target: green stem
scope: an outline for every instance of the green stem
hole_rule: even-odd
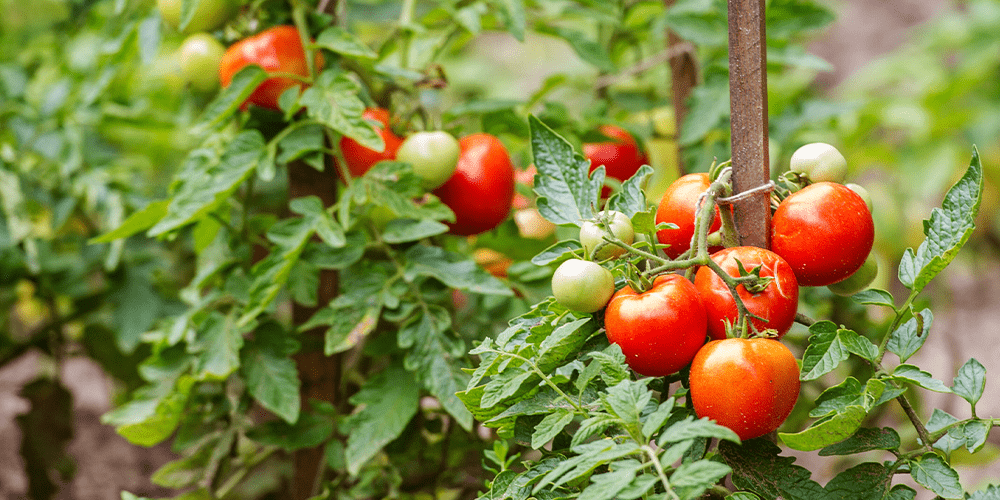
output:
[[[657,474],[666,492],[675,500],[680,500],[676,493],[673,491],[665,472],[655,451],[646,444],[642,448],[650,458],[657,472]]]
[[[299,34],[301,44],[304,48],[309,47],[313,43],[309,36],[309,29],[306,17],[307,14],[305,6],[301,4],[298,0],[288,0],[292,8],[292,18]],[[305,50],[305,55],[310,78],[314,79],[316,74],[315,61],[315,51],[311,50]]]
[[[886,352],[888,343],[891,338],[892,334],[900,325],[905,314],[909,309],[917,294],[916,292],[911,292],[909,296],[902,306],[896,309],[896,315],[894,320],[888,329],[878,348],[878,353],[873,365],[880,366]]]
[[[402,36],[400,54],[400,66],[407,69],[409,65],[409,55],[413,33],[410,26],[413,22],[416,4],[416,0],[403,0],[398,21],[400,28],[404,32]]]
[[[817,321],[801,313],[796,313],[795,322],[799,323],[807,327],[810,327],[816,323]]]
[[[905,394],[902,394],[895,399],[897,400],[914,427],[923,442],[924,447],[928,450],[930,450],[933,442],[926,428],[905,396]]]
[[[543,381],[569,403],[578,413],[586,415],[588,411],[578,404],[572,399],[546,376],[544,372],[531,360],[519,355],[494,349],[490,349],[490,351],[498,355],[506,356],[523,361],[526,364],[531,367],[532,371],[541,377]]]

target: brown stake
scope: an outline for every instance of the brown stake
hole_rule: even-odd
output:
[[[694,57],[692,50],[682,50],[671,56],[669,60],[671,79],[671,95],[675,116],[675,144],[680,140],[683,123],[688,111],[687,102],[694,88],[697,84],[697,62]],[[680,48],[689,44],[678,36],[671,30],[667,29],[668,48]],[[687,172],[678,146],[678,152],[677,156],[678,176],[683,175]],[[676,0],[664,0],[668,8],[674,4]]]
[[[766,76],[765,0],[729,0],[729,51],[733,177],[734,195],[765,184],[769,181],[767,93]],[[770,209],[768,192],[763,192],[734,203],[735,219],[741,244],[766,248],[770,247]]]

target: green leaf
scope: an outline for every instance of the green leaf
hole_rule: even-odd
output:
[[[932,491],[941,497],[948,499],[960,499],[964,497],[964,493],[960,483],[958,473],[947,464],[941,457],[934,453],[927,453],[922,456],[909,462],[911,475],[916,482]]]
[[[201,219],[216,210],[251,174],[262,157],[266,155],[264,139],[260,132],[255,130],[242,131],[233,139],[217,165],[203,161],[189,161],[190,168],[186,167],[179,175],[180,187],[171,199],[165,216],[149,230],[149,236],[156,236],[178,228]]]
[[[982,396],[984,391],[986,380],[986,370],[984,366],[973,357],[958,370],[958,373],[953,382],[952,392],[966,400],[974,407]]]
[[[819,456],[844,455],[851,455],[874,450],[891,450],[898,449],[901,444],[900,437],[894,429],[886,427],[881,429],[871,428],[859,428],[854,435],[843,441],[827,446],[819,451]]]
[[[725,500],[760,500],[760,497],[750,492],[741,491],[733,493],[725,497]]]
[[[877,305],[895,309],[894,303],[894,299],[889,292],[879,289],[866,289],[851,296],[851,299],[855,302],[864,305]]]
[[[801,380],[813,380],[833,370],[852,353],[858,355],[867,360],[872,361],[877,356],[878,348],[867,339],[850,330],[838,329],[832,322],[822,321],[810,326],[810,344],[803,356]]]
[[[526,15],[525,11],[524,0],[497,0],[500,12],[504,14],[505,24],[508,31],[514,38],[524,43],[526,30]]]
[[[725,462],[733,469],[732,476],[733,484],[740,489],[752,491],[765,500],[775,500],[779,497],[799,499],[819,498],[824,499],[827,494],[823,487],[811,479],[809,470],[794,464],[796,458],[779,456],[780,447],[764,438],[759,438],[746,441],[741,445],[724,441],[720,443],[718,449]]]
[[[657,443],[662,446],[668,443],[673,443],[698,438],[712,438],[737,443],[741,442],[738,435],[727,427],[721,426],[712,421],[707,418],[697,419],[689,417],[684,420],[674,423],[661,433]]]
[[[933,320],[933,314],[930,309],[924,309],[892,332],[886,349],[900,357],[901,362],[905,362],[910,357],[920,349],[927,339]]]
[[[691,106],[682,126],[679,141],[680,145],[685,146],[693,144],[704,138],[710,131],[719,127],[729,115],[729,86],[727,80],[719,79],[714,79],[694,88],[691,98]],[[724,27],[722,33],[728,32]]]
[[[267,257],[251,267],[250,276],[252,282],[247,292],[249,296],[245,309],[236,324],[246,326],[271,305],[287,282],[292,270],[298,261],[299,257],[315,231],[315,221],[304,218],[288,218],[272,226],[266,237],[277,245]]]
[[[852,405],[837,413],[831,418],[825,419],[801,432],[792,434],[779,432],[779,436],[784,444],[790,448],[801,451],[808,451],[817,450],[844,440],[853,435],[868,414],[864,407]]]
[[[706,491],[721,479],[731,472],[731,468],[724,464],[709,460],[701,460],[693,462],[684,463],[674,471],[670,478],[672,488],[682,500],[693,500],[698,498]]]
[[[648,178],[653,174],[654,170],[649,165],[644,165],[632,176],[623,182],[620,191],[611,196],[609,200],[609,206],[611,210],[615,210],[623,213],[630,218],[641,212],[646,212],[649,208],[642,189]]]
[[[976,453],[985,445],[991,426],[989,422],[978,420],[973,420],[948,429],[947,433],[934,443],[934,447],[946,453],[949,453],[960,448],[965,447],[972,453]],[[928,428],[930,431],[930,424]]]
[[[949,393],[952,391],[940,381],[933,378],[929,372],[924,371],[913,365],[903,364],[895,368],[890,379],[901,380],[912,383],[929,390],[944,393]]]
[[[633,442],[617,443],[610,440],[602,440],[580,445],[572,450],[579,454],[575,457],[565,460],[539,480],[532,492],[537,494],[543,487],[550,485],[557,487],[585,476],[589,474],[598,467],[635,453],[639,450],[639,445]]]
[[[1000,487],[993,485],[988,485],[985,489],[969,494],[964,495],[966,500],[1000,500]]]
[[[405,274],[407,280],[412,281],[418,276],[426,276],[434,278],[451,288],[482,294],[490,295],[513,296],[511,288],[488,273],[465,256],[436,247],[421,245],[414,245],[407,250],[405,255],[407,260]]]
[[[325,244],[335,248],[340,248],[345,246],[347,242],[345,233],[343,229],[323,206],[323,202],[315,196],[292,199],[289,203],[289,207],[292,212],[303,215],[311,227]],[[284,246],[297,246],[297,241],[296,244]]]
[[[348,471],[351,475],[356,475],[364,464],[378,453],[386,445],[400,435],[417,411],[420,393],[419,387],[411,374],[400,367],[390,367],[367,380],[359,392],[350,398],[350,402],[361,409],[345,421],[345,428],[348,435],[347,447],[345,451]]]
[[[377,151],[383,150],[385,146],[382,138],[362,116],[365,106],[363,102],[358,96],[362,94],[362,88],[345,73],[330,69],[320,74],[313,85],[303,91],[299,101],[302,106],[306,107],[308,116],[341,134],[356,140],[359,144]]]
[[[572,29],[553,26],[537,26],[540,32],[554,35],[566,40],[581,59],[585,62],[596,67],[599,70],[607,72],[613,72],[616,68],[604,46],[587,37],[584,33]]]
[[[639,424],[641,415],[652,399],[653,394],[646,386],[649,379],[636,381],[624,380],[614,386],[608,388],[602,399],[608,411],[622,420],[625,424],[630,426]]]
[[[882,500],[888,492],[893,472],[883,464],[867,462],[852,467],[840,473],[826,484],[825,488],[829,494],[826,498],[830,500]]]
[[[271,323],[259,327],[254,335],[254,340],[246,345],[241,354],[241,371],[250,395],[264,407],[274,413],[287,422],[293,424],[298,420],[301,403],[300,396],[300,382],[295,362],[288,356],[298,349],[295,341],[277,325]]]
[[[197,339],[190,349],[199,354],[196,364],[196,371],[201,378],[225,379],[240,366],[239,352],[244,343],[243,334],[245,330],[236,324],[232,315],[223,316],[220,312],[213,312],[197,327]]]
[[[969,168],[964,175],[946,194],[941,207],[933,209],[930,218],[924,222],[925,240],[915,252],[911,249],[907,249],[899,265],[899,280],[916,294],[920,291],[942,270],[954,259],[956,254],[970,237],[975,226],[975,218],[981,205],[983,185],[983,172],[978,150],[974,148]]]
[[[578,252],[582,249],[582,245],[576,240],[563,240],[551,246],[532,258],[531,262],[538,266],[544,266],[564,259],[568,259],[574,257],[574,252]]]
[[[199,120],[200,127],[214,127],[232,115],[246,100],[260,84],[267,80],[268,74],[258,65],[249,65],[238,71],[233,77],[229,86],[222,89],[217,96],[206,108]]]
[[[153,286],[154,282],[148,270],[142,270],[127,266],[124,270],[124,282],[107,297],[114,304],[115,340],[116,344],[122,353],[129,354],[135,351],[141,340],[141,335],[148,331],[160,314],[163,306],[163,302],[160,295]]]
[[[249,438],[266,446],[276,446],[288,451],[316,447],[330,439],[334,431],[334,424],[330,416],[308,412],[301,414],[295,424],[290,424],[283,420],[270,421],[250,429],[247,434]],[[314,410],[317,406],[316,402],[312,402]]]
[[[885,500],[913,500],[916,496],[916,491],[905,485],[898,484],[893,486]]]
[[[167,210],[170,200],[161,200],[150,203],[140,211],[134,213],[130,216],[117,228],[109,232],[89,240],[89,244],[107,243],[133,235],[150,228],[163,218],[167,214]]]
[[[382,235],[382,239],[387,243],[394,244],[416,241],[433,236],[446,233],[449,229],[448,225],[432,220],[426,219],[414,220],[416,219],[399,218],[389,221]]]
[[[642,433],[647,439],[654,435],[663,425],[672,414],[675,400],[671,398],[666,401],[662,402],[655,411],[646,416],[641,429]]]
[[[563,409],[558,409],[555,411],[545,416],[536,426],[531,438],[531,447],[534,449],[539,449],[554,438],[558,434],[572,421],[574,416],[571,411]]]
[[[167,382],[157,387],[142,391],[130,402],[102,416],[101,422],[116,427],[116,431],[127,440],[134,444],[147,447],[156,445],[170,436],[177,427],[183,414],[194,379],[184,375],[175,382]]]
[[[863,386],[857,379],[852,376],[848,376],[844,381],[823,391],[816,400],[816,407],[810,411],[809,416],[818,418],[843,411],[849,406],[865,406],[866,386]]]
[[[314,44],[315,46],[326,49],[339,54],[365,59],[376,59],[379,55],[372,50],[351,33],[339,27],[333,26],[325,29],[317,38]]]
[[[529,116],[529,125],[533,157],[538,173],[535,178],[534,190],[538,196],[536,202],[540,213],[548,220],[559,225],[571,224],[581,226],[584,220],[591,219],[595,211],[593,206],[597,201],[604,179],[604,170],[599,168],[588,178],[588,162],[579,154],[574,152],[572,146],[564,139],[534,116]]]

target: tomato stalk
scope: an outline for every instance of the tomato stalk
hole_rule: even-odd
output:
[[[669,493],[674,500],[680,500],[676,493],[673,490],[668,478],[666,476],[665,471],[655,451],[647,445],[643,445],[642,449],[645,451],[650,458],[656,470],[661,483],[664,486],[665,492]]]
[[[301,44],[303,48],[309,75],[309,79],[305,79],[298,75],[280,75],[309,83],[316,77],[315,56],[315,51],[308,49],[312,43],[309,33],[309,29],[306,17],[306,8],[297,0],[288,0],[292,10],[292,18],[298,32]]]

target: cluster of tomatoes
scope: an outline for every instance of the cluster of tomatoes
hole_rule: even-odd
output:
[[[831,145],[809,144],[793,154],[791,177],[799,188],[780,199],[776,194],[772,228],[772,250],[745,246],[708,248],[710,262],[698,262],[696,249],[690,249],[698,221],[696,217],[697,202],[713,183],[707,173],[682,176],[667,189],[657,208],[656,222],[674,224],[659,230],[655,238],[673,262],[692,261],[693,281],[677,273],[658,274],[651,281],[630,279],[616,292],[614,274],[599,263],[625,255],[636,237],[627,215],[609,210],[582,225],[579,236],[587,259],[569,259],[558,267],[553,276],[553,295],[567,309],[590,313],[602,311],[607,339],[620,347],[630,368],[644,376],[669,376],[689,367],[690,396],[696,412],[734,430],[744,440],[774,431],[792,411],[799,391],[799,370],[794,355],[780,340],[795,323],[800,286],[842,286],[841,293],[853,293],[867,286],[875,276],[865,266],[875,236],[869,204],[862,195],[841,183],[847,163]],[[716,205],[709,231],[719,231],[721,219]],[[745,311],[742,318],[736,296]],[[625,275],[639,276],[638,269]]]

